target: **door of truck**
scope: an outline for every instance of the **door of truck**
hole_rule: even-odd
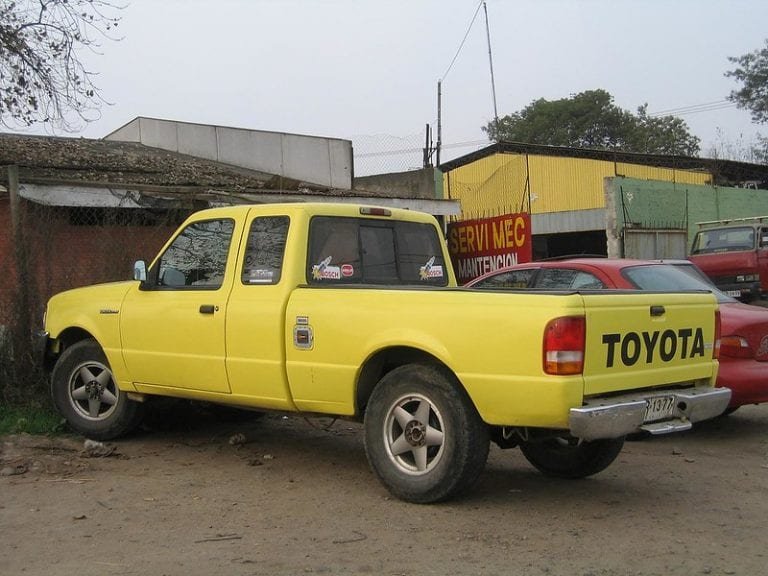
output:
[[[248,399],[244,402],[267,408],[293,410],[285,369],[285,308],[294,284],[283,266],[290,224],[289,216],[280,214],[266,215],[261,207],[257,216],[249,215],[240,248],[241,262],[236,273],[227,311],[226,330],[227,369],[232,395]]]
[[[172,241],[150,269],[148,282],[128,292],[121,310],[121,333],[124,359],[132,380],[135,384],[225,393],[229,392],[225,363],[225,323],[227,303],[234,275],[233,266],[226,263],[235,261],[238,249],[232,237],[239,237],[242,226],[231,217],[191,222]]]

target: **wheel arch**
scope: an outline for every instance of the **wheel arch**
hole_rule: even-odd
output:
[[[97,340],[89,331],[79,327],[73,326],[62,330],[53,340],[52,345],[49,345],[46,357],[46,369],[51,370],[63,351],[69,347],[81,341],[89,339]]]
[[[355,407],[356,414],[360,417],[364,415],[369,399],[377,383],[388,373],[394,369],[407,364],[427,364],[437,368],[457,384],[464,393],[469,397],[466,390],[455,373],[442,361],[432,354],[417,348],[406,346],[394,346],[379,350],[365,361],[361,369],[356,388]]]

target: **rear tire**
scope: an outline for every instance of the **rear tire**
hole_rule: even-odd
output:
[[[432,503],[448,499],[468,489],[479,476],[487,460],[490,442],[488,429],[459,383],[449,374],[434,366],[419,364],[411,364],[396,368],[383,377],[374,390],[369,400],[365,416],[365,448],[369,463],[380,480],[393,495],[405,501],[417,503]]]
[[[624,438],[583,441],[569,436],[521,443],[520,448],[526,459],[535,467],[544,474],[554,477],[576,479],[593,475],[605,469],[617,458],[624,444]]]
[[[141,421],[144,406],[140,403],[131,400],[118,387],[102,349],[94,339],[87,339],[79,342],[67,348],[61,355],[55,365],[51,378],[51,391],[54,404],[73,429],[89,438],[97,440],[109,440],[123,435],[134,429]]]

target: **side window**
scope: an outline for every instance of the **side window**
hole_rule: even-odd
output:
[[[601,289],[605,288],[603,282],[590,273],[582,271],[578,271],[571,284],[571,288],[576,289]]]
[[[286,216],[256,217],[251,224],[249,232],[241,277],[242,283],[250,285],[259,284],[276,284],[280,281],[285,248],[290,219]]]
[[[523,270],[516,270],[500,273],[485,279],[477,283],[472,287],[487,289],[526,289],[535,273],[535,269],[525,269]]]
[[[227,256],[235,223],[228,219],[197,222],[189,225],[175,238],[173,242],[163,254],[157,264],[157,285],[172,288],[184,288],[215,289],[221,287],[226,268]]]
[[[604,288],[603,283],[596,277],[589,273],[578,270],[565,268],[542,268],[536,282],[536,288],[543,289],[597,289]]]
[[[768,227],[763,227],[761,228],[760,229],[760,240],[759,245],[762,249],[768,247]]]

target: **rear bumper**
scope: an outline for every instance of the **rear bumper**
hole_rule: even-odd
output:
[[[607,398],[586,399],[584,406],[571,409],[569,417],[570,432],[575,437],[587,440],[616,438],[630,434],[644,431],[654,434],[662,434],[690,429],[693,423],[719,416],[728,406],[732,394],[729,388],[694,387],[688,389],[641,392]],[[673,395],[675,408],[672,416],[663,420],[646,422],[646,409],[649,399]]]
[[[734,408],[742,405],[768,402],[768,362],[759,362],[750,358],[726,358],[721,356],[718,372],[717,385],[731,389],[732,391],[729,407]]]

